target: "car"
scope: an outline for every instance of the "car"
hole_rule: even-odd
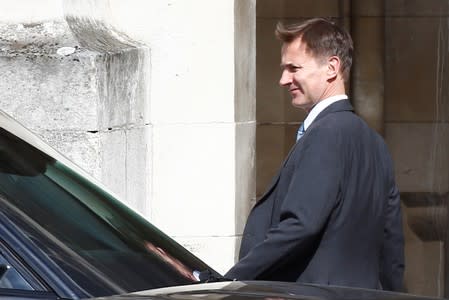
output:
[[[221,276],[216,271],[118,200],[99,183],[78,167],[4,112],[0,110],[0,295],[23,298],[74,299],[96,297],[199,282],[201,274],[208,274],[206,278]]]
[[[433,299],[429,297],[366,289],[307,284],[260,281],[235,281],[224,278],[209,266],[121,202],[98,182],[0,109],[0,296],[4,299],[77,299],[92,298],[106,300],[212,300],[227,299],[282,300],[297,299],[350,300],[375,299],[394,300]]]
[[[309,284],[305,284],[281,282],[257,281],[247,281],[245,282],[235,281],[229,282],[222,282],[172,287],[143,291],[129,294],[104,297],[94,300],[219,300],[223,299],[230,300],[419,300],[442,299],[387,291],[348,287]]]

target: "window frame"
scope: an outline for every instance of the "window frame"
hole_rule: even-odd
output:
[[[4,257],[20,274],[31,286],[35,290],[24,290],[0,288],[0,296],[5,295],[31,297],[34,293],[37,298],[74,298],[85,296],[80,293],[75,293],[73,288],[64,281],[64,276],[55,271],[50,260],[46,259],[44,255],[37,250],[29,246],[31,242],[21,231],[18,225],[5,213],[4,208],[0,206],[0,252]]]
[[[0,225],[0,254],[7,262],[10,266],[16,270],[31,287],[33,290],[31,291],[51,291],[47,285],[43,281],[38,278],[35,273],[23,260],[3,239],[5,232],[3,226]],[[6,289],[8,288],[1,288],[0,286],[0,290]],[[18,289],[11,289],[14,290],[20,290]]]
[[[58,297],[55,293],[46,291],[26,290],[9,289],[5,288],[0,288],[0,297],[8,297],[20,299],[58,299],[61,297]]]

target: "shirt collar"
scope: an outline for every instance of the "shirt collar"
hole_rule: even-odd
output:
[[[309,113],[304,121],[304,130],[308,130],[307,129],[314,120],[319,114],[322,111],[327,107],[333,103],[341,100],[348,99],[348,96],[343,94],[344,95],[336,95],[322,100],[315,105]]]

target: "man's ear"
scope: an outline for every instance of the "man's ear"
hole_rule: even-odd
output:
[[[336,78],[340,71],[341,63],[340,58],[337,56],[332,56],[328,58],[328,62],[327,66],[328,66],[327,72],[328,78],[329,80],[334,79]]]

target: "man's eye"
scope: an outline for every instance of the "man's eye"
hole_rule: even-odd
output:
[[[286,71],[292,73],[294,73],[303,68],[299,66],[287,65],[280,68],[284,71]]]

